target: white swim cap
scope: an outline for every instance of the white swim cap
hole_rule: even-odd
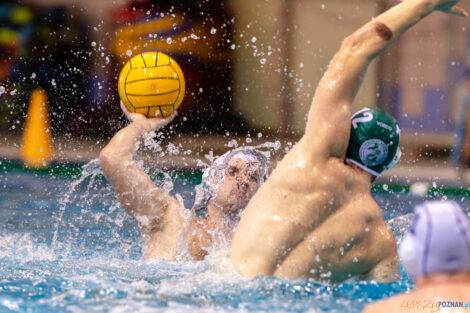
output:
[[[196,194],[193,209],[197,210],[204,209],[207,205],[208,201],[215,196],[220,185],[225,177],[225,170],[232,159],[237,158],[241,159],[247,163],[258,163],[260,171],[259,172],[260,178],[266,177],[269,167],[269,160],[264,154],[252,148],[245,147],[232,150],[229,151],[215,159],[211,166],[205,169],[202,178],[201,184],[196,187]],[[264,179],[259,179],[259,184],[260,186]]]
[[[410,276],[410,277],[414,278],[416,277],[416,273],[415,260],[416,259],[415,252],[415,245],[413,239],[410,235],[406,234],[403,238],[398,251],[399,256],[403,264],[405,269]]]
[[[470,270],[470,224],[468,218],[463,212],[460,206],[455,201],[429,201],[416,206],[414,210],[415,214],[409,229],[405,235],[400,247],[399,252],[400,257],[408,273],[415,279],[423,275],[429,275],[439,273],[447,273]]]

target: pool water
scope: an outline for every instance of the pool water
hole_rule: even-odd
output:
[[[367,303],[413,288],[413,284],[402,269],[403,280],[386,285],[374,282],[353,281],[332,285],[302,280],[288,280],[266,277],[248,280],[222,268],[215,256],[209,256],[204,262],[143,260],[140,235],[135,223],[118,203],[109,183],[103,178],[98,162],[95,160],[82,167],[56,166],[53,170],[41,171],[25,170],[11,161],[2,161],[0,167],[0,312],[195,312],[360,312]],[[406,193],[407,188],[375,186],[375,196],[399,241],[408,222],[412,205],[426,198],[443,197],[439,192],[419,197]],[[190,174],[173,172],[168,175],[155,175],[155,181],[175,195],[180,194],[187,208],[192,206],[193,188],[200,180],[200,173]],[[470,205],[468,197],[457,194],[449,197]]]

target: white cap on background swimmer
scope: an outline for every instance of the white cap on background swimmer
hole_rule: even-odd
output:
[[[415,279],[421,276],[442,273],[449,273],[470,270],[470,223],[468,218],[459,205],[453,201],[429,201],[416,206],[414,210],[414,216],[409,229],[404,237],[399,250],[400,257],[408,273]]]

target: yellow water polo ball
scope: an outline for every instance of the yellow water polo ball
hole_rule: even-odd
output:
[[[121,100],[129,111],[143,114],[148,117],[167,117],[173,113],[179,106],[183,99],[185,91],[185,82],[182,70],[175,60],[163,53],[159,52],[143,52],[131,58],[124,66],[119,76],[118,89]]]

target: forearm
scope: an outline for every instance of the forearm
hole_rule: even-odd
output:
[[[142,136],[144,134],[145,130],[140,124],[136,123],[132,123],[126,127],[117,132],[111,140],[102,151],[102,154],[106,154],[108,157],[117,158],[121,161],[131,161],[137,149]]]
[[[335,55],[330,63],[329,67],[319,84],[314,97],[313,103],[321,103],[337,106],[342,106],[346,104],[348,110],[361,84],[363,76],[370,62],[379,55],[390,45],[398,39],[405,31],[434,10],[435,6],[432,2],[434,0],[406,0],[385,12],[366,24],[344,40],[339,50]],[[330,114],[330,109],[325,112],[316,112],[317,108],[312,105],[312,109],[315,114],[321,113],[326,119]],[[349,112],[345,112],[345,120],[349,119]]]
[[[104,174],[111,183],[120,202],[129,214],[135,218],[143,229],[155,229],[159,227],[161,219],[164,215],[168,207],[170,202],[175,202],[153,183],[151,179],[134,161],[134,154],[142,136],[147,131],[144,127],[138,123],[132,123],[118,132],[100,153],[100,163]]]
[[[435,4],[433,0],[405,0],[380,15],[359,29],[346,39],[354,47],[360,47],[369,61],[373,59],[399,38],[404,32],[435,10]]]

